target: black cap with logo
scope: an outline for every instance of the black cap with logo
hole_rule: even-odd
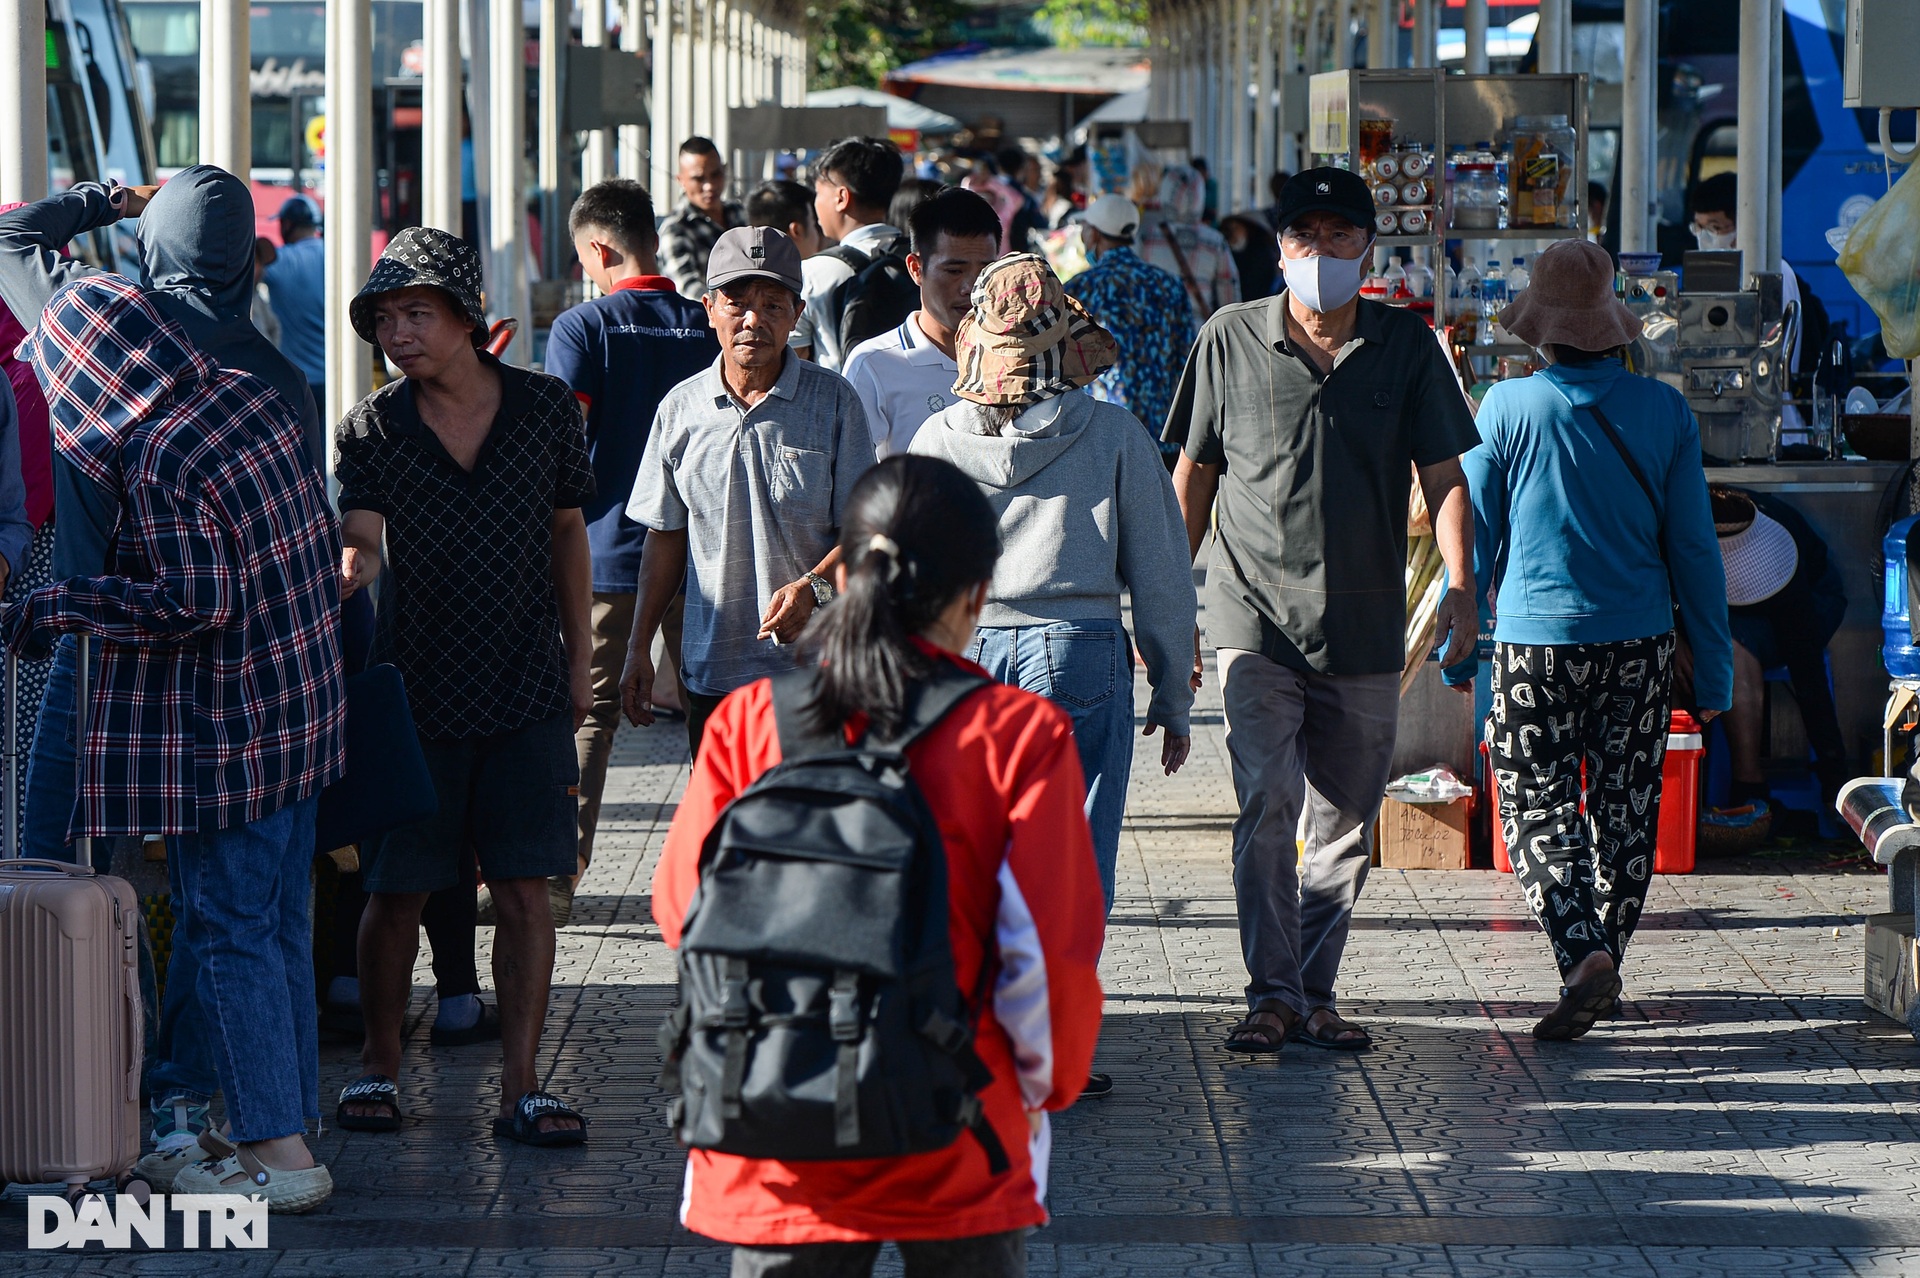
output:
[[[1305,170],[1295,174],[1284,184],[1278,198],[1277,228],[1282,231],[1301,217],[1311,212],[1330,212],[1340,215],[1364,230],[1371,231],[1374,226],[1374,202],[1366,184],[1358,175],[1348,170],[1331,167],[1319,167]]]

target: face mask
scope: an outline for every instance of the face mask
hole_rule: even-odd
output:
[[[1702,251],[1728,251],[1735,247],[1735,232],[1712,232],[1694,225],[1692,232],[1698,246]]]
[[[1282,264],[1287,289],[1312,311],[1325,313],[1339,309],[1358,295],[1370,255],[1364,252],[1359,258],[1349,259],[1326,255],[1284,260]]]

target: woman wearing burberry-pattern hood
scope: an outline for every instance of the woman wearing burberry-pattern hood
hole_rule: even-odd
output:
[[[1125,408],[1094,400],[1082,390],[1115,362],[1117,347],[1036,255],[1014,255],[990,265],[975,284],[972,310],[956,332],[957,403],[927,420],[910,451],[949,460],[978,483],[996,512],[1003,549],[968,656],[1004,682],[1047,697],[1069,713],[1088,789],[1086,806],[1107,906],[1112,906],[1122,816],[1133,753],[1133,641],[1122,621],[1122,593],[1132,594],[1136,635],[1152,691],[1144,735],[1163,732],[1162,765],[1170,776],[1188,757],[1195,599],[1181,514],[1156,444]],[[1089,1094],[1101,1094],[1110,1084],[1097,1075]]]
[[[1463,459],[1476,511],[1475,558],[1479,593],[1494,603],[1493,709],[1487,729],[1500,822],[1516,874],[1550,941],[1562,979],[1559,1001],[1533,1032],[1546,1041],[1578,1038],[1612,1010],[1622,987],[1619,968],[1650,885],[1673,684],[1676,610],[1693,645],[1696,713],[1709,720],[1731,704],[1733,671],[1723,572],[1701,459],[1698,426],[1682,395],[1659,381],[1628,372],[1621,357],[1641,324],[1614,295],[1612,262],[1603,248],[1565,240],[1540,255],[1530,287],[1502,311],[1499,322],[1538,351],[1548,368],[1492,387],[1476,418],[1481,444]],[[1471,663],[1447,671],[1449,683],[1468,683],[1475,672]]]

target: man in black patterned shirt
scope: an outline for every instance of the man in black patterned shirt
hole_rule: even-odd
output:
[[[571,391],[558,379],[501,364],[477,348],[485,332],[476,253],[441,230],[411,228],[394,238],[349,311],[356,332],[379,345],[405,376],[355,405],[335,433],[343,521],[343,587],[347,594],[370,585],[387,561],[372,659],[400,668],[440,802],[437,815],[374,840],[361,854],[367,905],[359,934],[364,1076],[342,1093],[338,1124],[353,1131],[397,1129],[401,1022],[410,991],[421,909],[430,893],[460,882],[462,859],[477,855],[499,914],[493,961],[505,1061],[497,1136],[543,1145],[584,1142],[585,1119],[538,1088],[535,1061],[548,1000],[555,944],[546,880],[575,869],[577,768],[573,733],[590,709],[590,556],[581,508],[594,491],[583,426]]]

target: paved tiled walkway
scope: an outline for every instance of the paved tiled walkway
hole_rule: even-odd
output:
[[[1373,1025],[1379,1049],[1361,1057],[1291,1049],[1277,1058],[1235,1059],[1219,1049],[1241,982],[1227,865],[1231,804],[1216,696],[1209,689],[1197,720],[1194,762],[1171,782],[1140,758],[1105,969],[1111,998],[1100,1063],[1118,1082],[1112,1098],[1079,1106],[1056,1122],[1051,1228],[1033,1238],[1033,1272],[1044,1275],[1563,1274],[1920,1274],[1920,1049],[1900,1026],[1864,1017],[1859,1002],[1860,915],[1883,907],[1884,879],[1773,863],[1657,882],[1628,967],[1628,1019],[1573,1045],[1536,1045],[1526,1030],[1553,998],[1555,980],[1510,879],[1490,873],[1374,873],[1345,966],[1349,1013]],[[552,1090],[585,1103],[595,1127],[584,1153],[500,1147],[484,1130],[495,1101],[490,1048],[430,1052],[424,1023],[413,1026],[405,1088],[412,1121],[397,1138],[327,1133],[316,1145],[341,1189],[317,1216],[273,1219],[271,1251],[76,1258],[24,1253],[21,1205],[0,1205],[0,1273],[290,1274],[722,1274],[726,1255],[675,1227],[681,1160],[662,1126],[652,1029],[671,996],[671,965],[649,917],[647,883],[686,765],[676,728],[622,736],[595,864],[562,949],[546,1055]],[[322,1059],[328,1095],[355,1075],[352,1053],[336,1045]]]

